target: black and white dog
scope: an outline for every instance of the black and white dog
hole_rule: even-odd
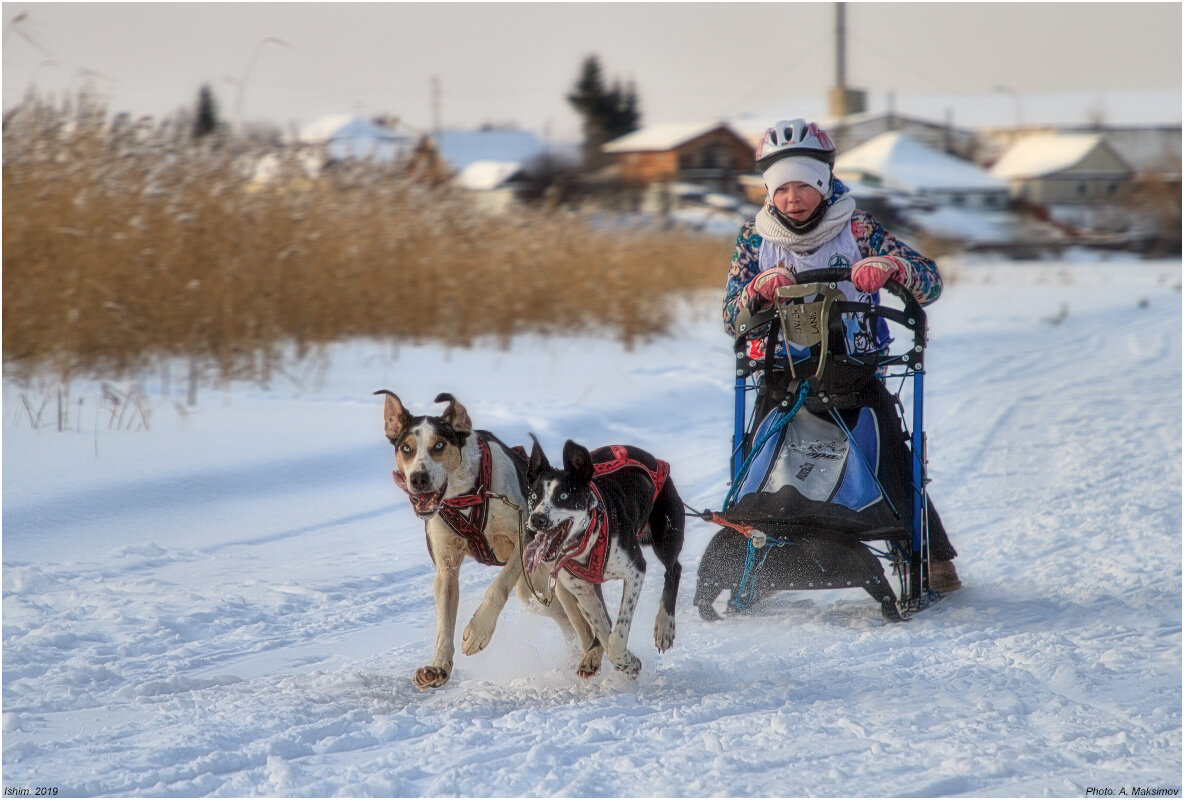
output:
[[[525,567],[534,574],[539,566],[547,564],[558,589],[567,588],[596,637],[587,649],[576,673],[583,679],[596,674],[605,651],[616,668],[635,678],[642,663],[627,647],[632,620],[647,567],[641,545],[649,543],[665,568],[665,581],[654,629],[655,644],[660,653],[670,648],[675,637],[675,608],[682,565],[678,561],[684,538],[684,506],[669,476],[669,465],[632,446],[603,447],[591,452],[569,439],[563,449],[563,469],[552,469],[538,441],[534,439],[528,472],[529,493],[527,527],[535,535],[524,551]],[[610,579],[624,580],[619,614],[612,628],[600,585]]]
[[[514,586],[522,602],[529,603],[532,593],[521,568],[519,510],[525,507],[524,492],[527,467],[525,451],[508,447],[488,431],[474,430],[466,409],[449,394],[439,394],[434,401],[449,403],[441,416],[413,416],[394,393],[383,389],[374,394],[384,394],[384,433],[396,450],[394,480],[407,493],[414,513],[425,522],[428,552],[437,570],[433,584],[437,629],[433,661],[415,671],[414,682],[420,689],[437,688],[449,680],[453,666],[455,626],[459,599],[459,569],[466,555],[484,564],[501,568],[462,635],[462,651],[469,656],[483,650],[491,640],[498,618]],[[585,652],[593,643],[593,634],[576,607],[575,600],[565,590],[557,593],[563,610],[549,605],[546,611],[567,633],[574,627]],[[500,501],[504,497],[518,507]]]

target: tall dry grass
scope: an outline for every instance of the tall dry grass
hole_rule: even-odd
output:
[[[480,214],[464,196],[452,190],[431,188],[402,173],[372,165],[344,166],[307,178],[293,158],[285,158],[282,176],[263,187],[250,181],[261,151],[245,151],[234,141],[209,137],[192,144],[183,126],[114,125],[97,109],[29,101],[5,121],[3,160],[3,354],[6,372],[51,371],[59,375],[128,373],[180,355],[214,365],[223,376],[268,369],[280,348],[295,342],[298,349],[355,337],[460,343],[491,335],[505,339],[521,331],[609,328],[627,341],[661,331],[668,322],[670,292],[723,286],[730,243],[686,233],[597,228],[585,214],[525,209],[504,217]]]

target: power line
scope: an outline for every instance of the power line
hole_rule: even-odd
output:
[[[848,28],[847,35],[858,43],[861,48],[865,47],[878,55],[884,60],[890,63],[894,63],[905,67],[930,84],[936,80],[946,92],[954,93],[963,93],[967,90],[964,86],[946,82],[940,71],[935,72],[932,67],[924,68],[894,54],[890,54],[875,44],[854,34]]]

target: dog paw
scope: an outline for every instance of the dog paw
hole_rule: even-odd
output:
[[[602,662],[604,653],[603,648],[597,645],[584,652],[583,657],[577,669],[577,676],[582,679],[588,679],[599,673]]]
[[[712,622],[722,620],[722,618],[710,602],[702,602],[697,607],[700,617],[705,621]]]
[[[666,614],[665,610],[661,609],[655,621],[654,636],[656,647],[659,652],[664,652],[672,646],[675,636],[675,622],[674,618]]]
[[[415,685],[422,690],[438,688],[444,685],[448,680],[450,676],[450,670],[444,667],[426,666],[416,670],[413,680]]]
[[[641,670],[642,664],[641,660],[630,652],[626,651],[614,665],[617,670],[623,672],[631,678],[636,678]]]
[[[466,655],[473,655],[484,649],[490,642],[495,629],[496,620],[491,624],[486,625],[479,621],[476,614],[465,629],[462,636],[461,650]]]

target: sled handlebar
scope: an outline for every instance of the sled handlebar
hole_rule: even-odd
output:
[[[903,310],[897,310],[871,303],[840,302],[835,304],[836,310],[847,312],[864,310],[895,322],[912,331],[913,335],[912,349],[915,353],[914,359],[919,359],[923,353],[927,342],[927,320],[926,313],[917,298],[904,286],[892,278],[883,284],[883,288],[900,299],[903,304]],[[847,268],[828,268],[795,273],[796,284],[800,286],[812,283],[837,283],[850,280],[851,269]],[[919,364],[919,360],[914,360],[913,364]]]
[[[839,314],[852,313],[869,313],[894,322],[910,330],[912,334],[909,352],[892,356],[865,357],[861,363],[902,363],[914,369],[921,367],[927,342],[927,321],[926,314],[917,298],[905,287],[891,278],[882,287],[902,300],[903,310],[868,302],[837,300],[833,303],[833,310]],[[755,311],[742,310],[736,320],[737,332],[734,347],[738,361],[737,375],[743,377],[758,369],[760,356],[747,354],[747,343],[752,333],[778,317],[781,310],[777,303]],[[826,268],[795,273],[795,286],[802,287],[812,284],[836,284],[850,280],[850,268]],[[772,352],[765,356],[766,369],[771,362]]]
[[[851,268],[826,268],[800,272],[795,274],[795,280],[797,284],[818,283],[836,283],[850,280]],[[901,299],[904,305],[905,312],[917,319],[924,319],[925,313],[916,297],[905,287],[894,279],[890,279],[882,286],[885,290]]]

